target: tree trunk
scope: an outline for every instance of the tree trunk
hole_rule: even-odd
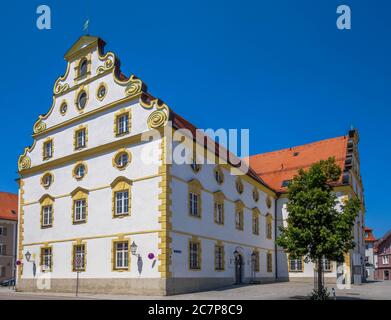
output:
[[[323,269],[322,258],[318,258],[318,270],[317,274],[318,280],[317,278],[318,284],[318,292],[320,295],[323,290]]]

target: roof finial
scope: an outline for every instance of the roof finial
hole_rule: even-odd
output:
[[[89,21],[90,23],[88,16],[87,19],[84,24],[83,29],[83,31],[87,32],[86,33],[87,36],[89,32]]]

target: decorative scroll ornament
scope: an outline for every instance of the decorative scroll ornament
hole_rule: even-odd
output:
[[[169,109],[167,105],[163,103],[159,104],[159,100],[158,99],[150,100],[149,102],[145,102],[141,99],[140,98],[140,103],[144,108],[151,109],[155,106],[156,110],[152,112],[149,116],[147,120],[147,124],[150,129],[155,128],[163,127],[167,124],[168,120]]]
[[[58,81],[58,79],[54,87],[54,94],[59,94],[64,92],[69,89],[69,84],[65,83],[63,84],[57,83]]]
[[[29,169],[31,165],[31,159],[27,155],[28,148],[25,148],[24,152],[19,158],[18,163],[18,167],[19,171],[26,170],[24,169]]]
[[[125,90],[125,94],[128,96],[134,95],[139,93],[143,91],[144,90],[144,86],[143,82],[139,79],[137,79],[134,75],[131,75],[130,79],[129,77],[129,83],[126,88]]]
[[[40,116],[38,120],[34,125],[33,130],[34,134],[40,133],[41,132],[45,130],[46,129],[46,125],[45,122],[43,122],[41,117]]]
[[[162,110],[156,110],[152,112],[148,118],[147,122],[148,126],[150,129],[155,128],[157,128],[165,126],[167,123],[168,117],[166,113]]]
[[[114,67],[113,59],[112,61],[110,58],[107,58],[104,62],[103,66],[99,66],[97,69],[97,74],[100,74],[110,70]]]

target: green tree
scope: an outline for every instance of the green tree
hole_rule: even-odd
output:
[[[286,227],[280,227],[281,233],[276,242],[293,258],[298,258],[304,256],[309,260],[317,264],[318,271],[317,288],[318,296],[325,292],[323,285],[323,266],[322,259],[326,258],[334,261],[343,262],[345,253],[354,248],[355,244],[353,240],[352,230],[355,220],[360,208],[360,201],[355,197],[348,200],[344,203],[339,205],[333,187],[341,176],[341,169],[336,163],[334,157],[314,163],[308,170],[300,169],[288,186],[288,200],[287,207],[288,215]]]

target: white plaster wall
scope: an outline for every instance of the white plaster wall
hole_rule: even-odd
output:
[[[274,225],[272,233],[272,239],[266,239],[266,221],[265,216],[268,212],[274,217],[274,199],[269,210],[266,205],[267,194],[259,190],[259,201],[255,202],[252,196],[253,186],[243,179],[244,191],[241,195],[236,191],[235,183],[237,176],[232,175],[223,167],[224,181],[220,186],[215,180],[213,171],[215,164],[203,164],[201,170],[195,174],[188,163],[179,165],[174,163],[171,171],[172,179],[171,183],[172,193],[172,218],[173,238],[179,238],[173,242],[173,249],[182,248],[182,254],[173,254],[173,261],[172,268],[174,276],[192,276],[196,275],[205,276],[215,276],[220,273],[227,277],[228,269],[225,273],[214,271],[214,240],[207,240],[208,237],[226,242],[226,261],[229,254],[233,253],[235,247],[240,246],[252,252],[254,247],[258,248],[266,261],[266,253],[269,249],[273,254],[273,265],[274,263]],[[202,261],[204,271],[196,272],[188,270],[188,241],[185,235],[186,242],[182,240],[183,235],[176,234],[175,230],[198,236],[205,243],[206,249],[201,252],[207,256]],[[199,180],[203,187],[202,195],[202,215],[201,219],[193,217],[188,214],[188,182],[194,179]],[[224,205],[224,225],[219,225],[214,222],[214,198],[212,194],[217,191],[222,191],[226,198]],[[245,206],[244,211],[244,231],[235,229],[235,200],[242,200]],[[260,235],[252,235],[252,210],[257,206],[261,213],[259,225]],[[261,273],[266,271],[266,263],[263,269],[261,265]]]
[[[289,277],[313,277],[314,273],[314,263],[310,262],[304,264],[303,272],[288,272],[288,266],[287,268],[288,261],[287,255],[283,252],[282,248],[279,248],[278,261],[278,272],[279,276],[283,277],[289,274]],[[282,197],[277,200],[277,226],[287,226],[286,220],[289,214],[286,208],[286,205],[289,199]],[[324,277],[336,277],[337,273],[337,266],[335,262],[332,262],[332,272],[326,272]],[[346,196],[341,192],[337,192],[338,208],[340,208],[340,204],[342,203],[342,199]],[[357,218],[352,232],[354,236],[355,241],[357,241],[357,223],[358,219]],[[280,232],[278,229],[277,233],[277,237],[279,236]]]
[[[148,117],[152,111],[144,108],[137,102],[128,102],[119,105],[111,109],[78,121],[67,126],[42,135],[38,137],[34,149],[28,154],[31,159],[31,165],[34,166],[42,163],[42,153],[44,141],[48,138],[52,138],[54,147],[53,157],[43,162],[47,162],[61,158],[70,154],[80,152],[74,150],[74,132],[80,124],[87,126],[88,134],[88,138],[87,147],[80,150],[83,151],[137,134],[148,131],[147,122]],[[116,137],[114,131],[115,113],[124,108],[131,111],[131,126],[129,134],[121,137]]]
[[[128,238],[138,244],[138,255],[140,253],[141,263],[136,256],[132,256],[129,252],[130,260],[130,271],[112,271],[112,240],[117,238],[106,238],[90,239],[85,241],[86,247],[86,271],[80,273],[80,278],[159,278],[158,265],[156,258],[158,254],[158,233],[148,234],[133,235]],[[76,278],[76,272],[72,272],[72,247],[75,242],[69,241],[52,244],[53,270],[49,275],[53,278]],[[37,273],[39,278],[40,245],[33,245],[24,247],[23,255],[28,251],[35,256],[35,260],[37,265]],[[23,269],[23,279],[33,278],[33,263],[25,261]],[[154,253],[155,258],[151,260],[147,257],[149,253]]]
[[[188,262],[189,258],[188,244],[192,237],[176,233],[172,233],[172,250],[173,248],[171,271],[174,277],[184,278],[199,277],[217,277],[232,278],[234,282],[235,280],[234,258],[233,253],[236,249],[241,253],[244,259],[244,277],[251,277],[251,255],[253,251],[253,247],[249,246],[239,246],[233,243],[224,243],[225,257],[225,266],[224,271],[215,271],[214,253],[216,241],[210,239],[200,238],[201,246],[201,270],[190,270]],[[267,250],[260,250],[260,272],[256,272],[256,277],[261,277],[274,278],[274,259],[272,272],[267,272],[266,259]]]
[[[154,140],[156,141],[146,143],[142,142],[130,145],[125,145],[125,148],[131,153],[132,157],[131,162],[125,170],[119,170],[112,165],[112,160],[118,150],[113,151],[91,156],[83,159],[88,168],[88,172],[82,181],[77,181],[72,174],[75,163],[63,165],[49,170],[54,176],[54,181],[52,185],[49,189],[45,189],[40,183],[43,172],[32,175],[24,179],[25,183],[24,192],[24,199],[26,203],[37,201],[42,195],[47,193],[53,196],[68,194],[79,186],[88,189],[97,188],[107,186],[115,180],[118,176],[123,176],[131,180],[139,179],[158,174],[158,169],[160,164],[160,160],[154,161],[147,163],[143,162],[142,153],[147,144],[149,149],[154,150],[157,158],[160,153],[160,146],[161,140]],[[141,182],[135,182],[135,187]]]

